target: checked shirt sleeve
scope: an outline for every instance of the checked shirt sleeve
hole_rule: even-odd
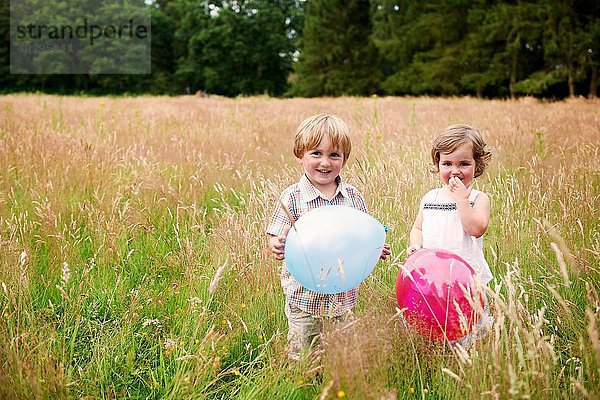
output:
[[[287,215],[282,208],[282,204],[286,206],[295,220],[297,220],[297,200],[291,187],[284,191],[280,197],[278,202],[275,203],[273,213],[269,221],[266,232],[271,235],[275,236],[279,236],[285,228],[291,227],[291,224]]]

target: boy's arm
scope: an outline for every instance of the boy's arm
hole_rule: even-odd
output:
[[[269,249],[274,255],[277,260],[283,260],[285,252],[285,240],[289,231],[289,228],[285,228],[280,235],[276,236],[268,234],[268,241]]]
[[[391,253],[391,248],[390,244],[386,243],[384,243],[380,257],[380,259],[384,260],[388,259],[387,258]]]
[[[293,196],[291,196],[288,187],[282,194],[279,199],[278,203],[275,204],[275,208],[268,224],[266,232],[268,237],[268,243],[269,251],[273,253],[274,257],[278,260],[284,260],[285,245],[285,241],[291,225],[289,213],[292,213],[293,205]],[[287,207],[287,212],[281,207]]]

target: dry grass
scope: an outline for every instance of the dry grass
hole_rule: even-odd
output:
[[[334,398],[342,394],[348,398],[600,398],[600,297],[598,213],[599,195],[600,102],[579,100],[551,103],[465,99],[402,98],[274,99],[260,97],[235,99],[185,97],[91,98],[18,95],[0,97],[0,298],[0,398],[71,397]],[[364,193],[372,214],[392,229],[388,234],[394,260],[380,263],[362,287],[353,329],[327,334],[318,377],[307,365],[285,366],[285,319],[276,263],[264,249],[264,226],[282,189],[298,179],[300,172],[290,149],[295,126],[306,116],[321,112],[336,113],[348,122],[353,135],[353,153],[342,175]],[[488,295],[496,320],[492,332],[464,353],[430,342],[405,329],[396,315],[394,281],[420,197],[438,182],[428,171],[429,146],[436,133],[448,124],[462,122],[478,126],[494,151],[492,165],[475,184],[492,197],[492,222],[485,238],[485,252],[495,278]]]

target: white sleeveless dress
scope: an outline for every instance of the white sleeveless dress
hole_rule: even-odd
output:
[[[452,252],[458,255],[470,264],[482,283],[487,285],[493,278],[488,264],[483,256],[483,237],[476,238],[467,234],[464,230],[458,214],[456,202],[442,202],[437,200],[441,188],[430,190],[423,198],[423,219],[422,223],[423,243],[423,248],[438,248]],[[481,192],[472,188],[469,198],[472,207],[477,197]]]

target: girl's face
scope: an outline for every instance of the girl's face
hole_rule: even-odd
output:
[[[307,176],[315,187],[325,194],[335,192],[337,185],[335,180],[340,173],[344,163],[344,154],[342,150],[334,148],[332,143],[329,137],[324,136],[316,148],[307,150],[298,160],[302,165]]]
[[[473,152],[472,143],[466,143],[461,145],[452,152],[445,154],[440,152],[439,169],[440,178],[445,185],[448,185],[449,179],[452,177],[458,177],[467,188],[470,186],[474,176],[476,163],[473,157]]]

